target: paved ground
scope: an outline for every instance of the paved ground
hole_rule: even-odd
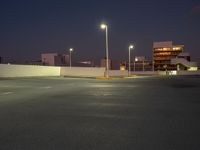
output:
[[[196,150],[200,149],[200,78],[196,77],[180,77],[164,78],[148,78],[126,79],[121,79],[109,81],[102,80],[86,79],[49,78],[15,79],[0,79],[0,150]]]

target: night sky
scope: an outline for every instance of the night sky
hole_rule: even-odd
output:
[[[136,47],[132,54],[139,56],[144,55],[150,58],[152,54],[152,49],[153,41],[165,41],[172,40],[176,44],[185,44],[185,51],[189,51],[192,55],[192,59],[200,61],[200,0],[0,0],[0,56],[17,60],[40,60],[40,53],[52,52],[67,53],[69,48],[72,47],[75,49],[73,56],[75,60],[94,60],[98,61],[105,56],[105,32],[98,28],[101,22],[106,22],[109,26],[109,47],[111,59],[120,60],[125,60],[128,56],[128,46],[130,42],[135,43]]]

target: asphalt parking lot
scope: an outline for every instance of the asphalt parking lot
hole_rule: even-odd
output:
[[[148,77],[144,78],[107,80],[61,78],[20,78],[0,79],[0,150],[180,150],[196,150],[200,148],[200,77]]]

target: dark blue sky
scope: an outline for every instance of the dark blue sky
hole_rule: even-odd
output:
[[[35,60],[40,58],[40,54],[46,52],[59,52],[63,53],[67,51],[70,46],[75,48],[74,56],[77,60],[94,59],[98,60],[105,55],[104,45],[105,37],[105,33],[99,29],[99,24],[103,21],[107,22],[109,25],[110,57],[113,59],[119,60],[126,59],[128,55],[128,46],[129,42],[133,42],[136,44],[136,48],[133,53],[136,55],[145,55],[149,58],[152,54],[152,45],[153,41],[160,41],[173,40],[175,44],[185,44],[185,51],[191,52],[194,60],[200,60],[200,0],[113,0],[14,0],[1,0],[0,3],[0,56],[24,60],[34,59]]]

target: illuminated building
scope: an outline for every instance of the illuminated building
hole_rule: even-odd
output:
[[[172,41],[168,41],[166,42],[154,42],[153,45],[153,58],[154,70],[176,70],[177,68],[178,67],[174,64],[171,64],[171,59],[173,59],[177,57],[181,52],[183,52],[184,45],[173,45],[173,43]]]
[[[180,53],[176,58],[171,59],[171,64],[175,64],[177,67],[177,71],[183,70],[192,71],[196,71],[198,70],[198,66],[196,62],[191,61],[190,54],[186,52],[182,52],[184,53]]]

